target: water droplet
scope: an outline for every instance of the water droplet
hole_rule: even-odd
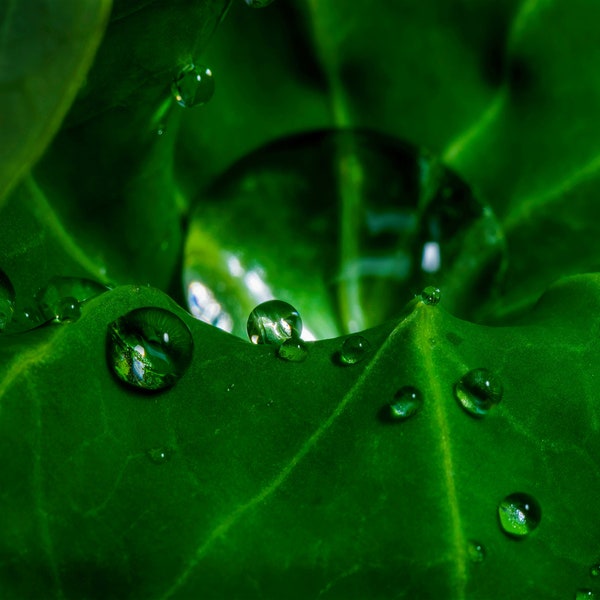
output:
[[[291,305],[286,302],[278,300],[270,300],[258,305],[251,313],[247,322],[247,331],[250,341],[254,344],[270,344],[279,345],[288,339],[300,337],[302,330],[302,320],[297,310]]]
[[[352,335],[344,340],[339,353],[339,359],[341,363],[348,365],[353,365],[365,359],[371,350],[371,345],[367,339],[360,335]]]
[[[431,305],[436,305],[440,302],[441,298],[441,293],[440,289],[433,286],[428,286],[421,292],[421,298],[424,304]]]
[[[479,368],[469,372],[459,380],[454,389],[455,397],[466,412],[475,417],[482,417],[486,415],[493,405],[497,404],[501,401],[503,392],[503,387],[499,378],[489,370],[484,368]]]
[[[0,268],[0,333],[8,326],[12,319],[15,308],[15,292],[12,283],[6,274]]]
[[[81,316],[81,309],[80,304],[74,297],[66,296],[68,297],[61,298],[57,305],[55,319],[60,322],[70,322],[75,321]]]
[[[85,278],[73,277],[52,277],[47,284],[35,294],[35,301],[42,321],[57,320],[64,320],[61,315],[69,313],[74,317],[77,312],[76,308],[69,309],[70,304],[77,304],[79,309],[83,303],[109,290],[108,287],[96,281]]]
[[[307,357],[308,353],[308,349],[305,343],[301,340],[297,338],[291,338],[284,341],[278,349],[278,356],[284,360],[291,362],[303,362]]]
[[[169,461],[173,454],[173,450],[169,448],[163,447],[150,448],[146,453],[148,457],[153,463],[158,464],[163,464]]]
[[[575,595],[575,600],[593,600],[597,598],[597,594],[593,591],[590,589],[578,589]]]
[[[404,386],[395,394],[394,401],[389,407],[389,416],[394,421],[404,421],[416,414],[422,409],[423,403],[423,398],[422,394],[417,388],[410,386]]]
[[[600,576],[600,563],[596,563],[590,567],[590,574],[592,577],[596,577]]]
[[[263,8],[267,6],[273,2],[273,0],[244,0],[247,6],[248,6],[252,8]]]
[[[197,106],[204,104],[210,100],[214,93],[215,86],[212,72],[207,66],[190,64],[183,68],[173,82],[171,88],[173,96],[179,105],[186,108]]]
[[[486,557],[486,550],[484,546],[478,541],[470,540],[468,544],[467,551],[469,559],[472,563],[480,563],[484,561]]]
[[[109,325],[107,343],[108,362],[113,371],[120,380],[136,388],[147,390],[161,390],[173,386],[186,371],[192,359],[193,340],[187,326],[179,317],[167,310],[153,307],[136,309],[119,318]]]
[[[539,526],[541,518],[541,508],[538,502],[531,495],[524,493],[513,493],[502,500],[498,507],[498,512],[501,528],[508,536],[516,538],[523,538],[528,535]]]

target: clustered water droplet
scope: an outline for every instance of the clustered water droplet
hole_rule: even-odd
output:
[[[250,314],[247,323],[247,331],[250,341],[254,344],[261,344],[280,345],[287,340],[300,338],[302,330],[302,320],[297,310],[289,303],[279,300],[269,300],[258,305]]]
[[[470,371],[456,383],[454,390],[456,399],[466,412],[475,417],[482,417],[486,415],[492,407],[501,401],[503,392],[503,387],[499,377],[487,369],[483,368],[479,368]]]
[[[181,70],[173,82],[171,88],[172,94],[177,103],[183,107],[188,108],[204,104],[210,100],[214,93],[215,86],[212,72],[208,66],[189,64]]]
[[[368,340],[361,335],[355,334],[345,339],[339,351],[339,361],[345,365],[353,365],[365,359],[371,351],[371,346]]]
[[[392,421],[404,421],[415,415],[422,409],[423,403],[423,395],[418,389],[412,386],[404,386],[395,393],[394,400],[389,406],[389,416]]]
[[[487,553],[485,547],[479,542],[474,540],[470,540],[467,547],[467,552],[469,559],[472,563],[480,563],[484,561]]]
[[[289,362],[303,362],[308,357],[308,349],[306,344],[301,339],[295,338],[291,338],[284,341],[278,348],[277,355],[282,359]]]
[[[4,271],[0,269],[0,332],[2,332],[9,324],[12,320],[15,308],[15,291],[10,280]]]
[[[498,507],[498,513],[501,529],[509,536],[517,539],[526,537],[537,528],[541,520],[541,507],[535,498],[529,494],[518,492],[506,496],[501,502]]]
[[[187,325],[177,316],[168,310],[153,307],[135,309],[108,325],[107,352],[109,366],[118,378],[125,383],[139,389],[152,391],[166,389],[174,385],[186,371],[191,361],[193,348],[193,340]]]
[[[421,293],[421,299],[424,304],[431,305],[436,305],[440,302],[441,298],[441,293],[440,289],[433,286],[427,286]]]

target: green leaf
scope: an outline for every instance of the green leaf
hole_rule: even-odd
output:
[[[229,597],[352,598],[409,596],[459,598],[565,598],[586,582],[586,566],[597,559],[598,521],[590,517],[589,500],[600,492],[597,468],[599,414],[593,401],[594,375],[600,367],[597,323],[599,276],[566,279],[546,294],[523,327],[487,328],[456,319],[441,308],[413,300],[398,321],[364,333],[373,348],[363,362],[342,367],[335,358],[343,339],[309,343],[309,358],[300,364],[282,361],[271,346],[253,346],[191,318],[160,292],[147,288],[120,288],[88,303],[79,321],[6,337],[2,346],[2,453],[12,457],[3,470],[2,531],[2,579],[10,597],[224,598]],[[172,310],[190,326],[195,344],[192,366],[172,390],[148,396],[122,387],[105,364],[106,325],[132,308],[150,305]],[[501,401],[481,420],[464,411],[454,396],[454,384],[469,371],[483,366],[491,370],[505,386]],[[509,538],[499,527],[498,504],[514,492],[528,493],[541,504],[540,526],[523,541]],[[380,417],[399,389],[408,384],[422,391],[423,410],[404,422],[388,422]],[[469,560],[470,540],[483,544],[486,555],[481,564]],[[33,563],[38,576],[24,578]],[[162,447],[165,460],[155,459]]]
[[[0,9],[0,119],[3,140],[0,146],[0,205],[9,192],[40,156],[56,133],[80,86],[91,63],[102,36],[111,4],[111,0],[62,0],[58,3],[46,0],[33,4],[24,0],[7,0]]]

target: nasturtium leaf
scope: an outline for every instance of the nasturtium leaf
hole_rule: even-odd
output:
[[[371,348],[365,360],[342,366],[335,358],[345,338],[308,343],[305,362],[280,361],[273,346],[255,346],[191,318],[157,289],[121,287],[88,303],[75,323],[48,326],[2,339],[0,444],[4,456],[11,456],[2,471],[0,572],[6,597],[117,598],[375,598],[424,597],[505,599],[570,597],[587,579],[587,566],[597,559],[600,526],[588,504],[600,491],[596,460],[600,449],[594,375],[600,367],[599,323],[600,276],[588,275],[560,282],[545,295],[523,326],[491,328],[453,318],[442,306],[411,300],[398,320],[362,333]],[[191,366],[171,390],[148,395],[122,386],[106,362],[107,325],[135,308],[157,306],[186,321],[195,340]],[[452,387],[467,371],[487,367],[504,385],[504,395],[484,419],[475,419],[460,408]],[[533,498],[542,511],[538,526],[521,541],[504,534],[497,515],[500,502],[514,494]],[[404,422],[381,419],[381,411],[407,385],[422,393],[422,410]],[[485,547],[485,560],[471,562],[471,539]],[[160,448],[168,450],[168,460],[155,460]]]

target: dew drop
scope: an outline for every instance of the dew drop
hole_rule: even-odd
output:
[[[267,6],[273,2],[273,0],[244,0],[244,1],[248,7],[253,8],[263,8]]]
[[[75,277],[57,277],[50,278],[46,285],[35,294],[36,307],[41,316],[42,321],[56,320],[60,321],[71,320],[76,320],[79,316],[81,305],[95,297],[109,290],[107,286],[91,279]]]
[[[270,300],[260,304],[251,312],[247,322],[247,331],[250,341],[254,344],[266,344],[279,345],[289,339],[300,337],[302,330],[302,320],[297,310],[289,303],[279,300]]]
[[[344,340],[339,353],[339,360],[342,364],[351,365],[358,363],[365,359],[371,350],[371,346],[367,339],[360,335],[352,335]]]
[[[147,450],[146,455],[153,463],[158,464],[163,464],[167,462],[171,459],[173,453],[172,449],[164,447],[158,447]]]
[[[497,376],[487,369],[483,368],[479,368],[469,372],[457,382],[454,389],[455,397],[466,412],[475,417],[483,417],[488,413],[492,406],[499,403],[502,399],[503,389],[501,381]]]
[[[0,333],[8,326],[12,319],[15,308],[15,292],[12,283],[6,274],[0,268]]]
[[[600,576],[600,563],[596,563],[590,567],[590,574],[592,577],[596,577]]]
[[[538,502],[531,495],[524,493],[513,493],[504,498],[498,507],[498,512],[501,528],[508,536],[516,538],[524,538],[537,528],[541,519],[541,508]]]
[[[172,95],[180,106],[187,108],[203,105],[210,100],[214,93],[215,86],[212,72],[207,66],[190,64],[183,68],[173,82],[171,87]]]
[[[590,589],[579,589],[578,591],[577,589],[575,596],[575,600],[593,600],[597,598],[598,597],[596,593]]]
[[[66,297],[61,299],[58,303],[55,317],[56,321],[63,322],[72,322],[77,320],[81,314],[81,308],[79,303],[74,297]]]
[[[423,403],[423,397],[421,392],[416,388],[412,386],[403,386],[395,395],[394,400],[389,407],[389,415],[392,421],[404,421],[416,414],[422,409]]]
[[[308,349],[305,343],[301,340],[297,338],[291,338],[286,340],[279,346],[277,354],[280,358],[289,362],[303,362],[308,357]]]
[[[120,380],[134,387],[152,391],[165,389],[173,386],[186,371],[191,361],[193,348],[193,340],[187,326],[179,317],[167,310],[153,307],[146,307],[133,310],[108,325],[107,350],[109,366]]]
[[[487,553],[485,547],[479,542],[474,540],[470,540],[468,544],[467,551],[468,556],[469,560],[473,563],[480,563],[484,561]]]
[[[431,305],[436,305],[440,302],[441,298],[441,293],[440,289],[433,286],[428,286],[421,292],[421,298],[424,304]]]

